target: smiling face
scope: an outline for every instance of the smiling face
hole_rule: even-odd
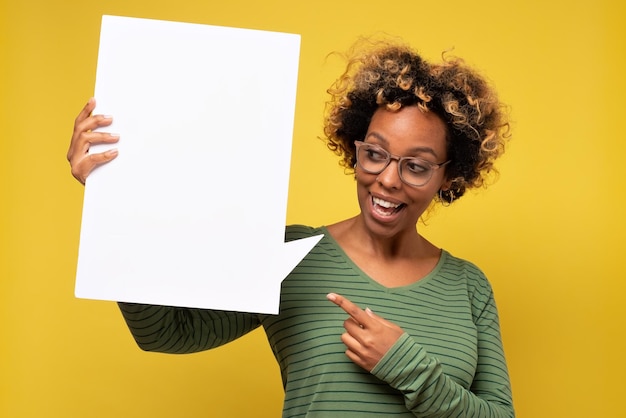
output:
[[[357,164],[356,175],[358,199],[365,227],[372,235],[389,238],[406,233],[415,233],[417,220],[427,208],[440,188],[447,188],[444,167],[434,171],[431,179],[425,185],[418,187],[411,186],[403,182],[399,175],[397,161],[393,160],[380,174],[371,174],[366,172]],[[407,106],[396,112],[389,111],[383,108],[377,109],[372,118],[364,142],[378,145],[393,155],[404,157],[418,157],[437,164],[447,161],[446,144],[446,124],[433,112],[423,112],[415,106]]]

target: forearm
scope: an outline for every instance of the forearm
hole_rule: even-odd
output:
[[[463,387],[445,374],[440,363],[435,359],[429,356],[424,348],[415,342],[408,334],[404,334],[372,371],[374,375],[404,394],[406,407],[418,417],[508,418],[514,417],[514,413],[511,400],[507,389],[508,381],[501,381],[502,391],[495,389],[480,396]]]
[[[251,331],[260,325],[257,316],[253,314],[235,312],[215,311],[199,309],[124,303],[117,303],[136,342],[142,350],[177,354],[197,352],[220,346],[237,338]]]

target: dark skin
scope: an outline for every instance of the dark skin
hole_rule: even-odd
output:
[[[404,332],[400,327],[376,315],[368,308],[362,309],[343,296],[331,293],[326,297],[346,312],[350,316],[344,323],[345,332],[341,337],[342,341],[346,346],[346,354],[355,364],[370,372]]]
[[[407,239],[389,246],[377,247],[363,245],[370,240],[360,227],[361,219],[358,215],[327,227],[329,232],[354,263],[370,277],[382,285],[391,288],[409,285],[415,282],[417,278],[424,277],[434,269],[440,258],[442,251],[419,234],[410,235]]]
[[[383,286],[391,288],[410,285],[424,277],[437,265],[442,251],[429,242],[416,231],[416,223],[437,192],[448,187],[450,182],[445,175],[445,170],[436,170],[426,184],[417,187],[406,184],[400,177],[397,162],[393,161],[379,174],[368,173],[357,164],[356,171],[357,194],[361,210],[357,216],[329,226],[328,230],[352,260],[371,278]],[[382,146],[391,153],[401,156],[418,156],[439,164],[447,159],[447,129],[445,123],[436,115],[424,112],[413,105],[395,112],[379,109],[372,117],[365,140]],[[341,338],[346,347],[346,355],[355,363],[368,371],[372,370],[404,332],[399,326],[378,316],[368,308],[363,310],[341,295],[331,294],[327,297],[350,316],[344,323],[345,332]],[[388,206],[395,205],[397,210],[385,210],[379,207],[386,200]]]
[[[108,162],[116,158],[118,154],[117,150],[111,150],[101,153],[89,154],[89,149],[92,144],[109,144],[116,143],[119,139],[119,135],[101,132],[92,132],[95,128],[110,126],[113,120],[110,116],[102,115],[91,115],[96,105],[95,99],[91,98],[80,112],[75,121],[74,128],[67,156],[68,161],[70,162],[72,175],[82,184],[84,185],[89,174],[98,166]]]

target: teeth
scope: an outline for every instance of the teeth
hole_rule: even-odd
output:
[[[377,205],[387,208],[394,208],[394,209],[400,206],[401,205],[397,204],[383,200],[379,198],[375,197],[373,197],[373,203],[375,203]]]

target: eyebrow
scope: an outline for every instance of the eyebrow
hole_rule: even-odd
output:
[[[419,146],[421,147],[415,147],[413,148],[408,152],[413,153],[426,153],[430,154],[436,158],[440,158],[437,154],[432,148],[424,146]],[[371,132],[364,138],[374,137],[385,145],[389,146],[389,142],[386,138],[379,134],[375,132]]]

